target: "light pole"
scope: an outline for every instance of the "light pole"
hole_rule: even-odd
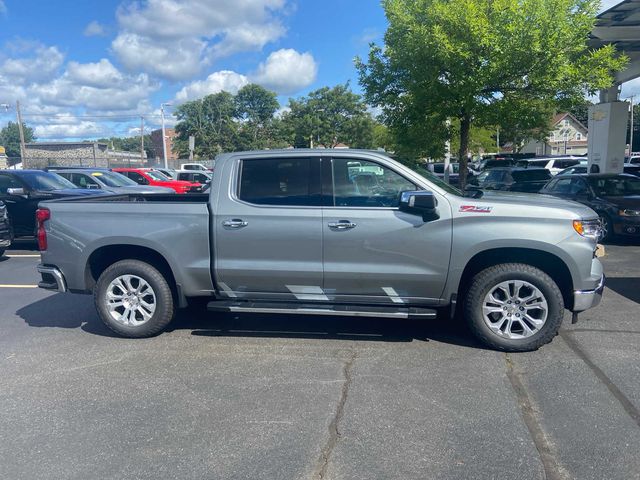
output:
[[[629,156],[630,158],[633,154],[633,150],[634,130],[634,103],[635,95],[629,96],[630,100],[631,119],[630,134],[630,139]]]
[[[170,106],[173,104],[170,102],[164,102],[166,103],[161,103],[160,107],[161,117],[162,142],[163,152],[164,168],[168,170],[168,167],[166,145],[165,127],[164,108],[166,106]]]

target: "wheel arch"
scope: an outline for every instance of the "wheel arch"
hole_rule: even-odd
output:
[[[466,265],[461,275],[457,290],[458,297],[462,297],[468,288],[472,278],[481,271],[493,265],[507,263],[522,263],[538,268],[550,276],[556,283],[561,291],[566,309],[571,309],[573,304],[573,281],[570,269],[560,257],[546,251],[529,248],[505,247],[485,250],[475,254]]]
[[[177,281],[170,264],[162,254],[152,248],[144,246],[127,244],[113,244],[99,247],[90,254],[85,265],[84,278],[84,282],[87,290],[93,290],[98,279],[103,272],[111,265],[122,260],[138,260],[149,264],[160,271],[169,284],[174,295],[181,305],[187,303],[182,294],[180,285]]]

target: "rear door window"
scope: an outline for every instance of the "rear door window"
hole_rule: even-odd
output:
[[[270,159],[242,159],[239,185],[238,198],[246,202],[259,205],[290,206],[321,206],[322,200],[320,166],[320,158],[284,158]]]

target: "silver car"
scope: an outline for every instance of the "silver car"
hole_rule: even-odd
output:
[[[170,188],[155,186],[148,186],[140,185],[122,174],[108,170],[96,169],[69,169],[67,170],[54,170],[55,173],[70,181],[77,186],[81,188],[92,189],[99,189],[116,193],[154,193],[175,194],[174,190]]]

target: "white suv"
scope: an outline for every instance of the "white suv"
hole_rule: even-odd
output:
[[[587,161],[586,157],[579,157],[567,156],[565,157],[541,158],[534,158],[522,160],[517,163],[517,166],[524,167],[534,167],[545,168],[550,171],[552,175],[556,175],[563,170],[567,168],[582,164],[587,165]]]

